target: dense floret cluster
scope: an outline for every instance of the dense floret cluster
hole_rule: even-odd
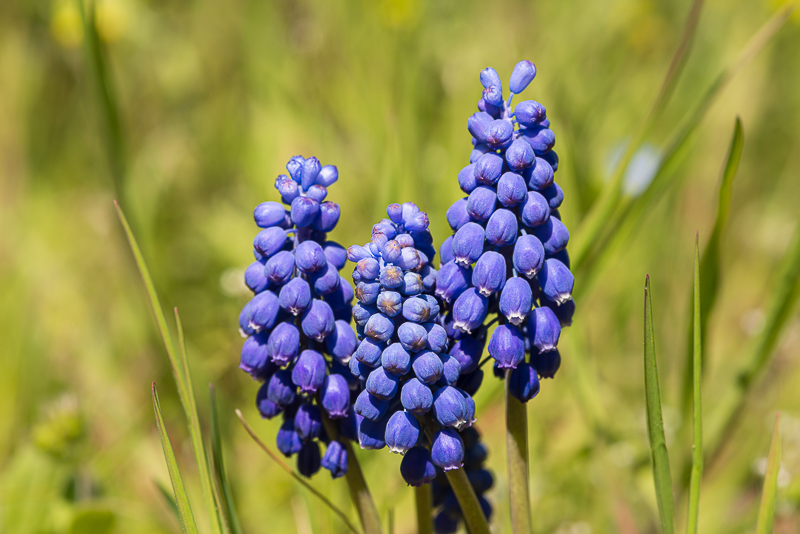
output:
[[[388,205],[387,218],[374,225],[370,242],[362,246],[355,245],[348,248],[348,258],[356,264],[353,274],[357,302],[352,309],[360,342],[350,362],[351,372],[362,382],[363,388],[354,405],[358,423],[358,436],[362,449],[379,449],[388,446],[391,451],[406,455],[402,463],[401,472],[408,483],[414,485],[430,482],[435,475],[434,465],[446,470],[461,468],[464,458],[464,447],[459,432],[474,423],[474,402],[469,394],[457,386],[462,370],[459,360],[448,353],[448,337],[446,329],[439,322],[440,303],[434,295],[437,273],[430,265],[435,255],[428,226],[428,216],[412,203]],[[433,440],[426,440],[426,424]]]
[[[466,196],[454,202],[447,212],[447,219],[454,233],[440,247],[441,266],[437,280],[436,294],[443,300],[444,323],[452,340],[469,348],[460,363],[476,366],[486,340],[487,325],[483,324],[488,314],[496,312],[498,323],[488,343],[488,353],[495,361],[495,371],[499,376],[509,369],[513,395],[524,402],[538,394],[540,377],[552,377],[561,363],[557,346],[562,326],[570,325],[575,307],[571,297],[574,282],[566,249],[569,233],[558,211],[564,197],[562,189],[553,181],[559,158],[552,149],[556,141],[543,105],[530,99],[511,106],[512,97],[527,87],[536,74],[535,66],[528,60],[515,65],[509,83],[510,97],[504,102],[501,80],[493,68],[482,70],[479,78],[485,90],[478,104],[479,111],[470,117],[467,124],[473,143],[469,164],[459,172],[458,181]]]
[[[274,182],[283,203],[271,201],[260,203],[254,210],[255,223],[262,229],[253,240],[255,261],[246,269],[245,282],[255,295],[244,307],[239,318],[241,333],[248,338],[242,347],[240,368],[262,383],[255,402],[263,418],[271,418],[281,414],[284,421],[277,436],[277,446],[286,457],[298,453],[298,469],[304,476],[311,476],[323,466],[335,477],[345,475],[348,464],[346,448],[338,439],[355,438],[355,419],[351,409],[351,390],[358,386],[346,366],[358,342],[350,323],[353,288],[339,273],[347,261],[347,251],[340,245],[325,237],[337,224],[340,212],[338,204],[325,200],[328,187],[339,179],[337,168],[330,165],[322,166],[317,159],[294,156],[286,166],[290,176],[280,175]],[[330,418],[339,435],[329,436],[325,431],[322,419],[325,415]],[[318,439],[328,444],[325,455],[321,457]]]

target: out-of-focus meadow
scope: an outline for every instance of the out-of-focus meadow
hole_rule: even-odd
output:
[[[615,157],[649,111],[681,34],[690,3],[640,0],[532,2],[400,1],[155,2],[140,0],[98,0],[95,16],[107,68],[111,105],[119,107],[120,140],[109,139],[106,101],[99,91],[76,0],[0,2],[0,531],[9,533],[178,532],[180,525],[161,489],[170,485],[154,421],[149,385],[158,383],[167,426],[198,512],[202,504],[185,421],[142,285],[111,202],[118,198],[132,223],[165,305],[181,309],[201,412],[207,422],[207,383],[218,387],[229,474],[246,532],[343,533],[342,524],[253,445],[232,413],[238,407],[271,445],[280,422],[260,420],[253,404],[257,385],[238,369],[237,313],[248,298],[241,274],[251,260],[252,207],[277,195],[271,184],[290,156],[300,153],[339,167],[340,179],[328,196],[342,207],[342,219],[332,237],[345,245],[365,241],[388,202],[414,200],[429,214],[437,246],[449,234],[444,211],[461,193],[455,180],[471,149],[465,122],[480,94],[478,71],[491,64],[506,78],[518,59],[533,59],[540,73],[525,95],[546,105],[562,163],[556,178],[566,194],[562,217],[573,233],[604,185]],[[663,191],[615,255],[595,270],[595,283],[579,296],[575,325],[562,335],[562,370],[529,405],[534,532],[538,533],[655,533],[658,517],[649,460],[642,376],[642,292],[645,272],[651,276],[667,437],[676,488],[691,450],[691,424],[681,398],[685,370],[695,231],[704,246],[713,225],[720,174],[737,114],[744,126],[744,150],[733,188],[729,227],[722,243],[720,294],[708,328],[704,399],[709,418],[717,399],[733,387],[747,348],[763,326],[780,259],[786,254],[800,211],[800,20],[796,16],[728,86],[706,116]],[[800,319],[794,311],[781,331],[769,369],[755,384],[719,458],[705,468],[699,529],[704,532],[752,532],[775,409],[783,410],[784,457],[779,480],[776,533],[800,529]],[[766,1],[710,0],[704,8],[689,61],[665,113],[647,138],[655,155],[724,66],[729,64],[776,8]],[[478,396],[478,425],[490,447],[496,533],[509,529],[501,384],[489,376]],[[395,533],[414,531],[412,494],[398,474],[398,455],[364,451],[358,455],[384,519],[393,509]],[[311,482],[352,514],[345,483],[321,472]],[[680,518],[685,512],[685,492],[675,491]]]

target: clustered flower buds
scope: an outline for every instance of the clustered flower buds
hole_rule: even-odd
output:
[[[539,378],[552,377],[561,363],[557,347],[562,327],[570,325],[575,308],[571,296],[574,282],[566,249],[570,236],[558,210],[565,196],[553,179],[559,160],[552,148],[556,141],[543,105],[531,99],[511,106],[512,97],[526,88],[536,74],[535,66],[529,61],[521,61],[514,67],[509,84],[510,96],[505,102],[500,78],[493,68],[481,71],[480,80],[484,90],[476,112],[466,123],[474,144],[469,164],[459,172],[458,181],[466,196],[454,202],[447,212],[447,219],[454,233],[440,248],[441,265],[435,294],[443,300],[442,312],[450,338],[457,343],[476,348],[460,361],[467,375],[477,363],[486,340],[487,326],[484,322],[488,314],[496,312],[499,323],[488,342],[488,353],[494,359],[496,374],[502,376],[510,369],[511,393],[525,403],[539,392]]]
[[[473,424],[475,406],[470,394],[457,386],[463,369],[459,359],[448,353],[448,333],[440,323],[440,303],[434,294],[438,272],[430,266],[435,254],[428,226],[428,216],[412,203],[388,205],[388,217],[373,226],[371,241],[362,246],[354,245],[348,249],[348,258],[356,264],[353,274],[357,302],[353,308],[359,341],[350,363],[350,369],[364,387],[354,404],[358,424],[358,436],[362,449],[380,449],[386,447],[405,456],[400,471],[408,483],[415,486],[430,482],[436,474],[436,466],[444,471],[461,468],[464,458],[464,447],[459,433]],[[433,440],[426,440],[426,426]]]
[[[355,437],[355,421],[351,406],[351,390],[358,386],[346,367],[358,341],[350,323],[354,293],[350,283],[338,274],[347,261],[347,253],[341,245],[325,237],[337,224],[340,211],[338,204],[325,200],[328,187],[338,179],[338,170],[332,165],[322,166],[317,159],[294,156],[286,166],[290,176],[280,175],[274,183],[288,209],[278,202],[270,201],[259,204],[254,211],[255,223],[262,229],[253,240],[255,261],[245,271],[245,282],[255,295],[244,307],[239,318],[240,331],[247,339],[242,347],[240,368],[262,383],[256,398],[256,405],[263,418],[271,418],[282,413],[283,423],[277,435],[277,447],[287,457],[298,454],[298,470],[302,475],[311,476],[324,466],[334,478],[345,475],[348,465],[346,447],[337,440]],[[339,436],[328,436],[322,425],[323,412],[338,428]],[[328,444],[325,454],[321,457],[318,439]]]

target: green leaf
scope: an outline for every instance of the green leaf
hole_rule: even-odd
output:
[[[518,534],[531,532],[531,521],[529,483],[528,421],[526,405],[511,395],[510,390],[511,381],[510,376],[511,370],[507,370],[505,382],[506,428],[507,459],[509,492],[512,531]]]
[[[702,416],[701,390],[702,374],[702,336],[703,328],[701,319],[702,315],[701,302],[701,264],[699,254],[699,233],[695,245],[694,287],[693,296],[693,358],[692,362],[693,392],[693,446],[691,475],[687,522],[687,534],[696,534],[698,526],[700,489],[703,469]]]
[[[188,421],[192,445],[201,481],[201,487],[213,534],[221,534],[224,522],[220,515],[220,510],[214,495],[217,489],[212,483],[212,479],[204,445],[194,396],[192,388],[183,332],[178,313],[175,308],[175,315],[179,340],[180,353],[177,352],[156,290],[140,249],[120,205],[115,201],[116,209],[144,283],[150,304],[166,351],[171,365],[181,403]]]
[[[663,534],[674,534],[674,511],[671,478],[668,453],[664,433],[655,348],[650,282],[648,274],[645,285],[644,326],[644,377],[648,432],[650,444],[655,486],[661,524]]]
[[[170,441],[165,428],[161,412],[160,403],[154,381],[152,385],[152,392],[153,404],[156,418],[157,426],[174,493],[175,501],[177,505],[182,526],[184,532],[188,534],[194,534],[198,533],[198,529],[195,520],[185,488]]]
[[[222,493],[223,506],[226,513],[232,534],[242,534],[241,527],[236,509],[232,491],[227,477],[222,449],[222,442],[219,421],[214,384],[209,384],[210,411],[211,417],[211,440],[213,459],[213,465],[218,483],[221,487]]]
[[[337,507],[321,493],[309,484],[307,480],[298,474],[282,461],[282,459],[261,441],[246,421],[241,411],[237,409],[235,412],[246,431],[258,446],[274,461],[293,478],[307,489],[335,514],[340,517],[350,531],[355,534],[359,534],[358,530],[353,525],[342,510]],[[352,450],[348,448],[349,459],[354,458],[352,455]],[[350,444],[346,440],[344,444]]]
[[[777,493],[777,481],[781,463],[780,422],[780,411],[776,415],[773,434],[770,445],[769,453],[758,517],[756,534],[771,534],[773,530],[773,526],[775,511],[775,504]]]

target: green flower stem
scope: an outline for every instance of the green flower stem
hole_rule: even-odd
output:
[[[456,497],[462,512],[469,534],[492,534],[477,497],[471,485],[463,468],[458,469],[453,469],[445,473],[449,483]]]
[[[415,497],[417,520],[417,532],[420,534],[433,534],[432,513],[432,492],[430,484],[423,484],[415,489]]]
[[[512,529],[515,534],[525,534],[531,532],[531,523],[529,485],[528,443],[528,430],[526,405],[522,403],[510,394],[510,378],[511,370],[506,370],[505,391],[506,421],[506,436],[508,467],[509,495]]]

